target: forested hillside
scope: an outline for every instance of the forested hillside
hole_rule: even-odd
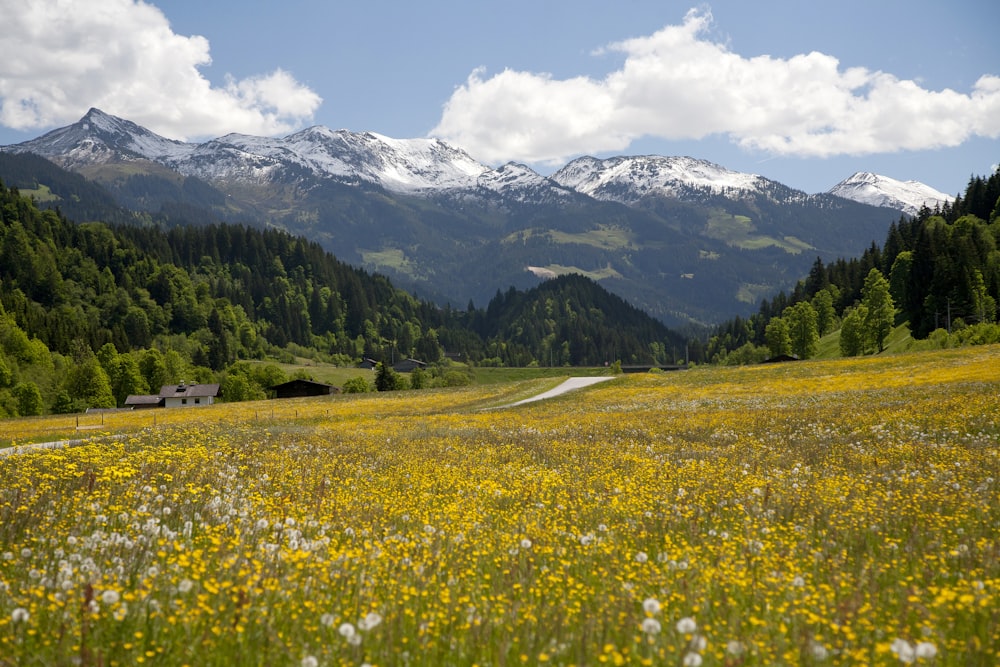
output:
[[[619,360],[630,363],[668,362],[682,340],[657,322],[584,277],[566,276],[526,292],[508,291],[483,310],[443,308],[395,288],[385,277],[348,266],[314,243],[281,232],[228,224],[164,227],[152,224],[74,223],[56,210],[40,210],[32,199],[0,185],[0,414],[22,414],[120,405],[127,394],[158,391],[160,384],[184,380],[213,381],[247,369],[238,360],[310,357],[349,366],[363,357],[395,359],[412,356],[433,364],[449,352],[470,362],[500,365],[552,364],[596,365]],[[265,386],[267,378],[250,378]]]
[[[782,293],[762,303],[759,312],[747,319],[735,318],[721,325],[706,349],[706,358],[734,363],[758,360],[770,354],[793,353],[809,357],[819,336],[840,329],[840,352],[846,356],[881,351],[888,329],[906,323],[915,339],[924,339],[939,330],[942,336],[955,336],[958,343],[996,342],[1000,336],[1000,326],[996,325],[1000,295],[1000,169],[989,177],[971,177],[964,195],[939,210],[922,209],[916,217],[904,216],[890,227],[884,246],[873,245],[858,258],[840,259],[826,265],[818,258],[808,276],[788,295]]]

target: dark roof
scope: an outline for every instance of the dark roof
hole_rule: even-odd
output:
[[[305,379],[294,379],[280,384],[274,385],[270,388],[273,390],[278,390],[283,388],[300,387],[331,388],[333,388],[333,385]]]
[[[161,387],[159,398],[175,398],[213,397],[218,396],[220,385],[216,384],[197,384],[165,385]]]
[[[795,355],[785,354],[781,354],[769,358],[764,360],[762,363],[777,363],[794,361],[798,361],[799,357]]]
[[[143,405],[160,405],[161,397],[157,395],[129,395],[125,400],[124,404],[127,406],[132,405],[132,406]]]

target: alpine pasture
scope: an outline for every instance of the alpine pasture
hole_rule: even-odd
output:
[[[84,443],[53,449],[24,449],[0,459],[0,666],[12,665],[628,665],[1000,665],[1000,346],[913,354],[625,376],[549,400],[499,408],[553,386],[551,380],[166,410],[81,417],[80,431],[65,416],[0,422],[4,445],[84,436]]]

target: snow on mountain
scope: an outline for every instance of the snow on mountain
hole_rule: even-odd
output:
[[[866,172],[858,172],[831,188],[828,193],[861,203],[899,210],[910,215],[916,215],[924,205],[930,209],[955,201],[953,197],[945,194],[917,181],[901,181],[888,177]]]
[[[158,162],[169,159],[178,159],[194,150],[198,145],[164,138],[129,121],[118,118],[93,108],[75,124],[54,130],[35,139],[7,148],[23,152],[32,152],[54,160],[67,167],[72,167],[105,162],[117,159],[147,159]]]
[[[601,160],[593,157],[583,157],[572,161],[554,174],[553,179],[560,184],[599,199],[631,204],[650,194],[678,196],[694,189],[720,195],[732,196],[744,192],[762,192],[770,182],[761,176],[733,171],[713,163],[688,157],[637,156],[633,157],[621,156]]]
[[[579,196],[576,192],[557,183],[552,179],[544,177],[523,164],[510,162],[495,169],[491,169],[480,174],[477,180],[477,187],[522,203],[536,203],[544,201],[565,201],[574,196]]]
[[[186,175],[212,180],[263,183],[271,179],[301,175],[303,169],[314,176],[369,181],[396,192],[416,193],[427,190],[476,187],[477,179],[490,168],[477,162],[465,152],[436,139],[395,139],[372,133],[353,133],[345,130],[333,131],[323,127],[311,127],[283,138],[273,138],[231,134],[200,144],[188,143],[167,139],[130,122],[93,109],[77,123],[51,132],[36,139],[4,148],[16,152],[33,152],[50,158],[69,168],[112,161],[142,158],[165,165]]]
[[[559,202],[580,194],[630,205],[651,194],[682,198],[720,195],[736,199],[761,193],[775,200],[788,201],[827,195],[807,195],[755,174],[737,172],[710,162],[689,157],[625,156],[602,159],[583,157],[571,161],[548,179],[522,164],[510,163],[494,168],[481,164],[460,149],[436,139],[396,139],[370,132],[359,133],[314,126],[281,138],[230,134],[199,144],[164,138],[130,121],[93,109],[77,122],[23,143],[1,147],[4,151],[37,153],[69,169],[118,161],[147,160],[204,180],[263,185],[270,183],[333,179],[345,182],[370,182],[395,192],[419,195],[484,192],[522,203]],[[924,205],[932,208],[954,199],[916,181],[901,181],[869,173],[857,173],[829,190],[829,194],[867,204],[893,208],[913,215]]]

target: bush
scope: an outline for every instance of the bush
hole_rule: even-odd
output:
[[[351,394],[352,393],[367,393],[373,391],[374,388],[367,378],[359,375],[348,380],[343,384],[342,389],[343,393]]]

